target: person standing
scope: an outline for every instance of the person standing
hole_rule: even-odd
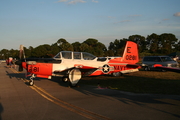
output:
[[[12,63],[13,59],[12,57],[9,57],[8,64],[9,62],[9,64],[10,69],[12,67]]]

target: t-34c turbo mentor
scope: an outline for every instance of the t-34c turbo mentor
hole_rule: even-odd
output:
[[[59,52],[54,58],[48,59],[50,58],[42,59],[33,59],[29,58],[16,62],[16,64],[18,64],[20,68],[22,67],[26,69],[29,74],[30,78],[29,83],[31,85],[35,84],[33,80],[35,77],[39,77],[51,79],[52,76],[56,76],[61,77],[64,82],[69,82],[71,86],[76,86],[81,77],[86,76],[95,76],[108,74],[116,76],[120,73],[125,73],[137,71],[140,66],[136,64],[139,60],[137,44],[133,42],[129,41],[127,41],[124,52],[122,57],[97,57],[89,53],[85,52],[81,52],[63,51]],[[21,44],[20,51],[22,52],[23,48]]]

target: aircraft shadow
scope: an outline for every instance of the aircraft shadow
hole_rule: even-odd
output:
[[[17,80],[20,80],[21,78],[25,78],[25,73],[13,73],[6,71],[6,75],[9,76],[10,79],[15,78],[17,78]]]
[[[133,103],[134,104],[141,106],[158,111],[168,114],[169,114],[178,118],[180,118],[180,112],[179,110],[179,114],[175,114],[175,113],[153,107],[148,106],[145,104],[158,104],[171,106],[175,107],[179,106],[180,108],[180,95],[172,95],[154,94],[149,94],[126,92],[124,91],[114,90],[107,87],[101,87],[99,86],[102,81],[103,83],[103,80],[99,81],[97,81],[97,86],[85,85],[83,83],[87,81],[86,80],[82,80],[82,83],[80,82],[80,87],[78,88],[73,88],[73,89],[78,91],[84,94],[89,95],[100,96],[110,100],[111,99],[116,99],[125,104],[129,104],[129,105]],[[177,101],[178,101],[178,103],[168,102],[161,101],[161,99],[171,99]],[[133,76],[133,79],[138,79],[137,76]],[[145,78],[140,78],[143,79],[147,79]],[[126,76],[125,78],[122,79],[126,79]]]
[[[80,87],[72,87],[72,89],[87,95],[99,96],[104,98],[110,100],[116,99],[125,104],[129,104],[129,105],[133,103],[134,104],[151,109],[161,112],[180,118],[180,111],[179,114],[175,114],[175,113],[160,109],[151,107],[146,105],[147,104],[155,104],[168,105],[176,107],[179,106],[180,108],[180,104],[173,103],[168,102],[160,101],[160,99],[171,99],[180,102],[180,96],[178,95],[171,95],[153,94],[147,94],[135,93],[127,92],[116,90],[110,89],[107,87],[102,87],[98,86],[104,81],[102,80],[98,80],[96,81],[97,85],[95,86],[84,84],[87,82],[85,77],[85,79],[80,80],[78,86]],[[11,78],[16,77],[19,81],[21,78],[25,78],[25,73],[10,73],[7,71],[6,70],[7,75]],[[51,77],[53,78],[49,81],[56,82],[61,86],[67,87],[70,85],[67,83],[62,82],[59,77]],[[3,111],[3,108],[1,104],[0,105],[0,116]],[[33,80],[38,81],[42,80],[42,78],[36,78]],[[132,79],[139,79],[140,77],[135,76],[134,75]],[[147,79],[142,77],[140,78],[143,79]],[[126,76],[125,78],[122,79],[126,79]],[[107,75],[106,77],[108,77]]]
[[[62,78],[58,77],[52,77],[52,79],[50,81],[58,83],[60,86],[66,87],[70,87],[70,83],[68,82],[64,82],[63,83]]]

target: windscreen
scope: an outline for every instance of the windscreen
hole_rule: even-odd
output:
[[[83,59],[86,60],[92,60],[96,58],[97,57],[89,53],[84,52],[82,53],[83,55]]]
[[[161,57],[161,59],[163,62],[170,61],[174,61],[169,57]]]

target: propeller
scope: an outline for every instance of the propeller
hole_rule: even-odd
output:
[[[24,46],[22,45],[21,44],[19,50],[20,48],[20,56],[19,56],[21,60],[23,56],[26,63],[26,59],[24,50]]]
[[[26,59],[24,51],[24,46],[22,45],[21,44],[19,50],[20,48],[19,58],[21,59],[15,62],[16,65],[19,65],[19,71],[23,71],[23,69],[22,62],[26,62]]]

